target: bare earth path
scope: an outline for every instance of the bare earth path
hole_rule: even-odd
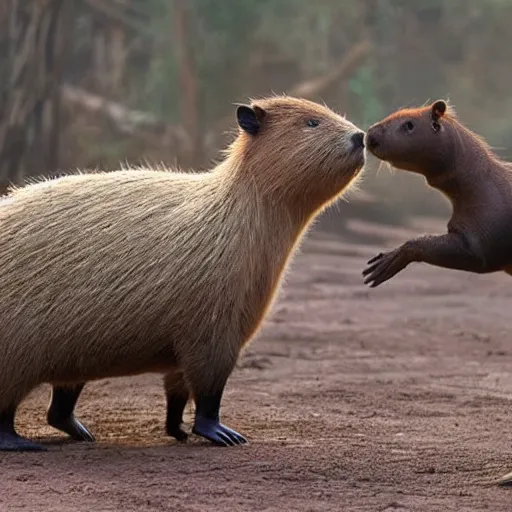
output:
[[[228,384],[222,413],[225,422],[248,436],[250,445],[223,450],[193,439],[181,447],[163,435],[164,397],[159,377],[153,376],[90,383],[80,400],[78,415],[98,437],[98,445],[69,444],[43,421],[49,388],[38,389],[24,404],[18,422],[21,432],[49,445],[49,452],[41,454],[0,454],[0,511],[179,511],[443,511],[512,511],[512,489],[492,485],[493,480],[512,469],[512,280],[505,275],[477,276],[419,266],[409,268],[395,280],[373,291],[363,287],[360,273],[366,260],[384,247],[381,242],[368,245],[343,243],[316,232],[308,237],[289,274],[284,289],[265,328],[246,353]],[[389,243],[405,240],[406,232],[386,233]],[[419,225],[413,232],[428,231]]]

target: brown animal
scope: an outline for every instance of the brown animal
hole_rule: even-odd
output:
[[[276,96],[236,108],[239,131],[224,160],[210,172],[192,174],[153,169],[121,170],[116,172],[68,176],[19,188],[0,202],[0,283],[0,450],[34,450],[42,448],[14,431],[14,416],[18,405],[30,390],[45,382],[55,386],[48,414],[48,423],[78,439],[89,440],[93,437],[73,416],[74,407],[86,380],[153,372],[164,372],[168,403],[167,432],[178,439],[187,437],[181,427],[183,409],[191,397],[196,407],[193,432],[219,445],[243,444],[246,438],[220,423],[219,412],[223,391],[243,346],[254,336],[271,303],[291,254],[314,217],[345,190],[364,166],[364,132],[329,109],[307,100]]]
[[[372,258],[363,272],[366,284],[375,287],[388,280],[413,262],[423,262],[440,267],[483,274],[500,271],[512,273],[512,166],[498,158],[483,139],[461,124],[452,108],[442,99],[427,107],[400,110],[369,128],[366,137],[366,147],[374,155],[398,168],[424,175],[429,185],[442,192],[452,203],[453,212],[447,227],[447,233],[439,236],[426,236],[407,241],[397,249]]]

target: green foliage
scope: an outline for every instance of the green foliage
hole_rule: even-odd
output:
[[[375,72],[375,67],[370,64],[360,66],[349,80],[349,90],[358,98],[361,110],[359,117],[361,125],[367,126],[382,118],[384,114],[384,110],[376,89],[376,85],[378,81]]]
[[[260,22],[260,16],[265,7],[269,4],[269,0],[246,0],[242,2],[219,2],[215,0],[191,0],[191,9],[194,15],[194,24],[192,30],[196,68],[199,81],[202,108],[201,113],[205,119],[213,121],[223,114],[227,105],[233,102],[233,84],[240,83],[240,78],[245,76],[246,65],[244,61],[249,53],[252,37]],[[213,90],[215,95],[215,101],[211,101]]]
[[[131,73],[136,82],[134,89],[138,92],[137,99],[139,103],[136,107],[153,113],[170,122],[179,122],[178,96],[179,90],[177,82],[177,68],[173,53],[172,32],[172,21],[169,0],[146,0],[146,12],[148,16],[148,22],[146,27],[137,37],[134,45],[146,43],[144,50],[151,53],[151,58],[138,62],[135,68]]]

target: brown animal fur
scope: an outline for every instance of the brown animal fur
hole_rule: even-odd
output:
[[[365,282],[377,286],[391,278],[412,262],[424,262],[441,267],[479,273],[502,271],[510,273],[512,266],[512,178],[511,165],[500,160],[485,141],[462,124],[458,119],[454,110],[441,99],[426,107],[399,110],[371,127],[366,136],[366,146],[374,155],[398,168],[423,175],[431,186],[437,189],[451,201],[453,212],[449,222],[447,235],[427,236],[411,240],[391,252],[374,257],[362,274],[366,276]]]
[[[362,131],[329,109],[309,101],[286,97],[273,97],[254,102],[252,110],[258,122],[257,133],[243,124],[225,159],[210,172],[194,174],[155,169],[122,170],[109,173],[71,175],[17,189],[0,202],[0,281],[3,287],[0,296],[0,412],[15,408],[29,391],[41,383],[67,385],[102,378],[152,372],[166,373],[166,389],[174,396],[199,398],[221,394],[242,347],[253,337],[272,302],[291,254],[313,218],[351,183],[364,164],[364,150],[350,139]],[[307,126],[311,118],[320,121],[317,127]]]

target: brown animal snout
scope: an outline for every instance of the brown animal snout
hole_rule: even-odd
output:
[[[355,149],[360,149],[364,148],[365,144],[364,142],[365,134],[364,132],[357,132],[351,136],[351,140]]]
[[[366,141],[366,145],[369,150],[373,150],[376,149],[379,145],[379,143],[377,137],[373,134],[371,134],[367,136]]]
[[[366,147],[371,151],[375,150],[379,145],[379,132],[382,131],[377,129],[379,128],[370,128],[367,133],[365,143]]]
[[[375,124],[368,129],[365,139],[365,146],[369,151],[377,156],[376,152],[381,149],[382,143],[387,131],[386,127],[380,124]]]

